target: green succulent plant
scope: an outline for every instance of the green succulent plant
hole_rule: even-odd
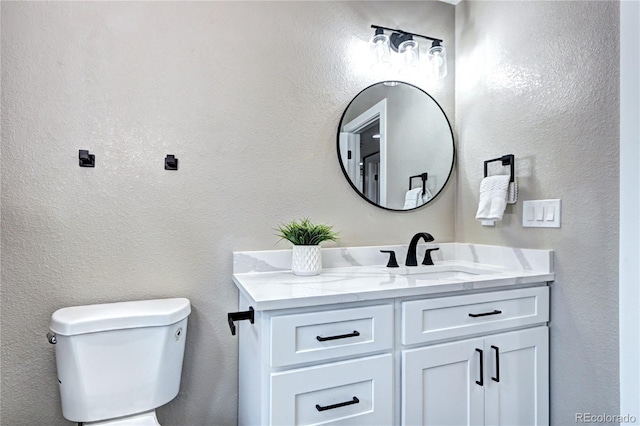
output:
[[[337,242],[339,237],[337,232],[333,231],[333,227],[325,224],[317,224],[312,222],[307,217],[298,221],[294,220],[286,224],[281,225],[276,229],[278,237],[289,241],[295,245],[317,245],[324,241],[332,241]]]

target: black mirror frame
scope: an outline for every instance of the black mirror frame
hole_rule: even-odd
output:
[[[390,211],[401,212],[411,212],[423,208],[437,198],[439,194],[443,192],[451,177],[455,165],[456,155],[456,150],[454,134],[451,124],[445,112],[438,102],[428,93],[424,90],[412,84],[400,81],[394,83],[407,85],[419,90],[429,97],[438,107],[442,113],[446,121],[450,131],[453,151],[451,165],[447,178],[439,191],[429,200],[420,206],[409,209],[394,209],[379,205],[369,199],[354,185],[345,168],[341,157],[340,148],[340,132],[345,115],[351,105],[360,94],[374,86],[385,83],[387,81],[382,81],[370,85],[362,90],[349,102],[342,115],[338,126],[336,147],[338,160],[342,171],[347,181],[355,192],[362,198],[369,203],[379,208]]]

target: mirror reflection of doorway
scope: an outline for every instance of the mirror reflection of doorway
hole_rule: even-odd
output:
[[[339,155],[341,159],[344,171],[347,175],[353,187],[367,199],[377,204],[386,205],[387,193],[387,153],[386,124],[387,120],[386,99],[383,99],[342,126],[339,135]]]
[[[380,162],[380,156],[378,152],[363,158],[363,193],[371,202],[379,203],[379,182],[378,177]]]
[[[380,126],[379,119],[377,119],[360,133],[360,151],[362,158],[361,168],[362,184],[362,193],[371,201],[375,203],[379,203],[379,190],[380,146]]]

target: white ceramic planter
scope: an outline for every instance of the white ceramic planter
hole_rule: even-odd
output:
[[[294,245],[292,249],[292,271],[295,275],[304,276],[310,276],[317,275],[321,272],[322,266],[320,246],[318,245]]]

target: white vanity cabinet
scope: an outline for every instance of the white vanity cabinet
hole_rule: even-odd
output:
[[[254,324],[240,323],[240,365],[239,424],[246,425],[452,425],[548,425],[548,330],[549,302],[547,285],[526,288],[457,295],[383,299],[375,301],[268,311],[256,311]],[[248,301],[241,297],[241,308],[248,308]]]

